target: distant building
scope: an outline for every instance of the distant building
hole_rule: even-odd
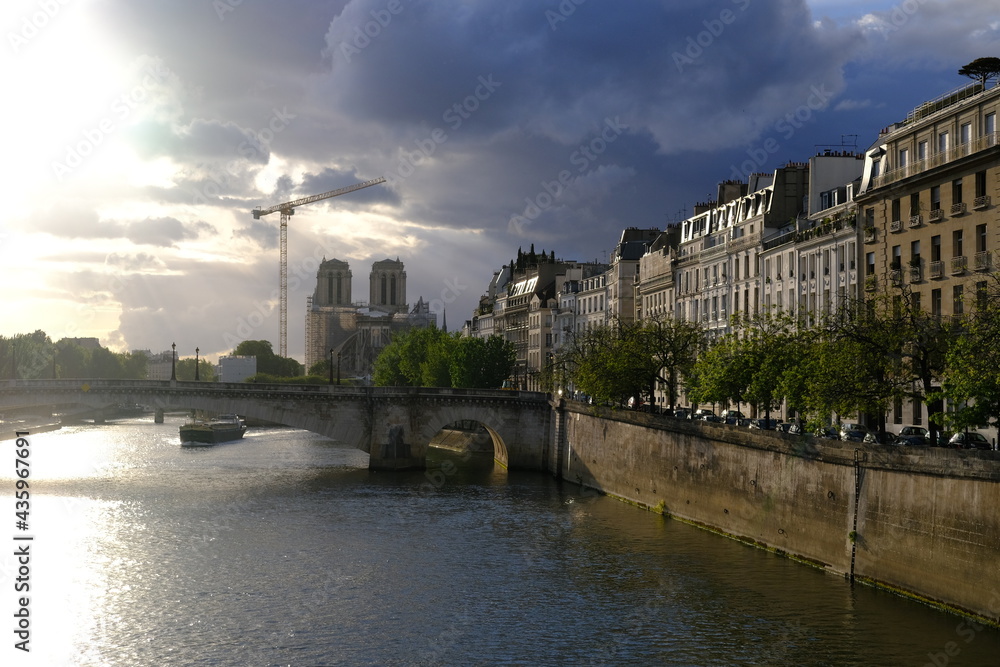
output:
[[[232,355],[228,356],[220,356],[216,369],[217,382],[242,382],[248,378],[257,374],[257,360],[255,356],[241,356]]]
[[[171,350],[167,350],[160,353],[156,354],[146,352],[148,357],[147,370],[147,379],[154,380],[170,380],[173,368],[173,358],[174,352]]]
[[[370,374],[377,354],[389,343],[393,333],[409,328],[436,325],[436,318],[422,298],[411,311],[406,301],[406,274],[404,264],[398,259],[374,261],[369,278],[369,303],[355,303],[351,302],[352,276],[348,263],[337,259],[323,260],[317,272],[317,283],[313,295],[307,298],[305,354],[307,372],[315,363],[330,359],[332,350],[344,376],[366,376]]]

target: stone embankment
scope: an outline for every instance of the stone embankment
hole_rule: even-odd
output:
[[[597,408],[565,401],[556,410],[555,444],[550,464],[564,479],[806,562],[835,574],[886,588],[997,624],[1000,618],[1000,452],[864,445],[715,424],[675,420],[648,414]]]

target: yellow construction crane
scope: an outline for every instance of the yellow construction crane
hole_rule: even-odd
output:
[[[280,305],[279,344],[279,354],[283,357],[287,356],[287,225],[289,217],[294,214],[294,209],[300,206],[338,196],[385,182],[384,176],[374,179],[324,193],[305,197],[300,199],[276,205],[263,209],[259,207],[252,211],[254,219],[259,219],[263,216],[276,212],[280,212],[280,268],[279,283]]]

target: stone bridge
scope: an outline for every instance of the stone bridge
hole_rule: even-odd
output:
[[[552,439],[553,410],[545,393],[519,391],[395,387],[352,387],[328,385],[296,385],[136,380],[64,380],[0,380],[0,411],[41,406],[52,410],[107,409],[124,404],[140,404],[158,411],[204,410],[216,413],[234,413],[315,432],[369,453],[371,469],[423,469],[429,442],[442,428],[459,420],[473,420],[485,426],[493,440],[496,461],[507,467],[546,470]]]

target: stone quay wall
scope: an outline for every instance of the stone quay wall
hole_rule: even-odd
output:
[[[1000,625],[1000,453],[929,448],[870,445],[817,439],[719,424],[676,420],[656,415],[600,408],[563,400],[556,403],[552,470],[564,479],[809,563],[835,574],[889,589]]]

